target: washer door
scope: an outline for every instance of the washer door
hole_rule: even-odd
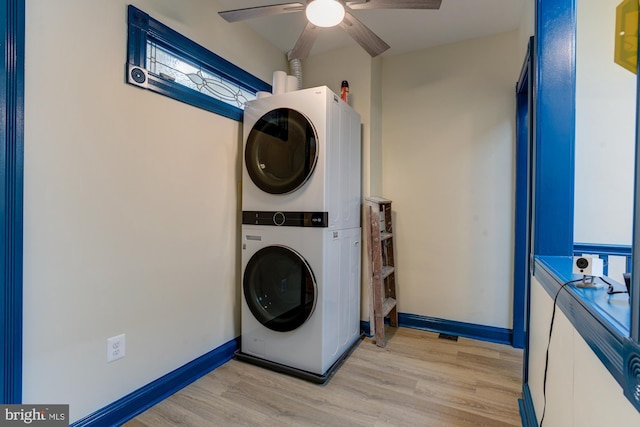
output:
[[[268,246],[255,253],[248,262],[244,273],[243,288],[245,300],[254,317],[263,325],[272,330],[282,332],[291,331],[301,326],[313,313],[317,296],[317,288],[315,279],[311,268],[301,255],[289,248],[281,246]]]
[[[264,191],[273,194],[285,194],[294,191],[305,183],[312,174],[317,161],[317,136],[311,123],[305,116],[297,111],[286,108],[280,108],[271,111],[261,117],[252,128],[248,136],[245,151],[245,164],[249,175],[255,185]]]

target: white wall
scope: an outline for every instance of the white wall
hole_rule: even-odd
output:
[[[560,309],[557,308],[550,348],[547,378],[547,404],[544,426],[573,426],[588,427],[615,426],[620,427],[640,425],[640,414],[624,396],[622,389]],[[531,312],[529,370],[529,384],[537,418],[540,423],[544,407],[543,385],[545,358],[553,306],[553,300],[534,277],[531,292]]]
[[[127,3],[132,3],[145,12],[270,83],[273,70],[286,68],[285,55],[240,24],[228,24],[218,18],[215,0],[93,0],[29,0],[26,5],[25,181],[24,232],[24,361],[23,398],[25,403],[69,403],[72,422],[106,405],[238,336],[239,328],[238,258],[237,251],[240,127],[239,123],[124,83],[127,39]],[[125,332],[127,357],[111,364],[106,363],[106,339]]]
[[[576,80],[575,206],[574,241],[592,243],[631,244],[632,228],[635,146],[636,75],[614,63],[614,47],[617,0],[598,1],[577,0]]]
[[[535,1],[524,1],[520,24],[518,30],[519,35],[518,37],[519,41],[518,44],[520,56],[523,62],[525,57],[530,37],[534,35],[535,29]]]
[[[513,32],[403,55],[372,59],[356,45],[312,57],[303,62],[304,87],[327,85],[337,92],[342,79],[349,80],[353,106],[361,114],[363,123],[363,195],[381,195],[392,199],[394,211],[399,215],[395,224],[399,288],[399,307],[402,312],[507,328],[511,328],[512,232],[513,188],[514,88],[524,56],[519,54],[519,33]],[[361,318],[368,321],[368,276],[364,262]],[[466,117],[464,129],[460,127],[459,117]],[[442,194],[450,194],[449,201],[442,201]],[[477,186],[486,186],[482,195]]]
[[[382,67],[382,131],[383,195],[392,200],[395,220],[399,310],[403,312],[510,329],[512,322],[512,270],[513,227],[515,86],[523,59],[519,54],[518,32],[514,31],[408,54],[385,58]]]

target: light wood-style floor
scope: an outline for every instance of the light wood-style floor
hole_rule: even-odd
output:
[[[461,338],[456,342],[438,338],[438,334],[403,328],[387,327],[387,347],[379,348],[368,338],[361,343],[326,385],[318,385],[235,360],[230,361],[127,423],[125,427],[224,426],[462,426],[521,426],[517,400],[521,396],[522,352],[508,346]]]

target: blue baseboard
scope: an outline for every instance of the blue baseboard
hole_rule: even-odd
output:
[[[538,427],[538,421],[536,416],[532,398],[528,384],[523,384],[523,398],[518,400],[520,412],[522,427]]]
[[[72,427],[82,427],[89,426],[93,427],[114,426],[121,425],[203,376],[230,360],[239,346],[239,339],[236,338],[215,349],[137,390],[99,410],[71,424]]]
[[[411,314],[403,313],[399,313],[399,322],[400,326],[459,336],[485,341],[511,345],[512,343],[512,330],[449,320]]]
[[[512,345],[513,332],[509,329],[500,328],[455,321],[405,313],[398,313],[398,322],[400,327],[404,327],[458,336],[502,344]],[[361,330],[370,338],[370,322],[361,321]]]

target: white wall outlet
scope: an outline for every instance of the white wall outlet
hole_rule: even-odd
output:
[[[125,341],[125,334],[121,334],[107,339],[107,362],[112,362],[119,359],[125,357],[125,348],[126,350]]]

